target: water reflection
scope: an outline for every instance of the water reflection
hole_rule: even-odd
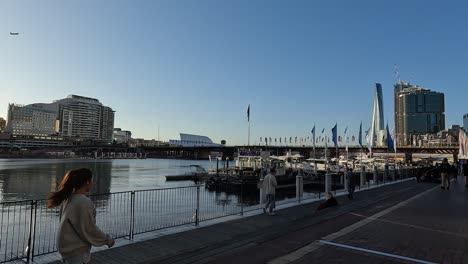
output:
[[[195,184],[189,181],[181,182],[165,182],[165,175],[181,174],[189,170],[189,165],[195,164],[210,169],[209,161],[172,160],[160,159],[131,160],[65,160],[17,159],[0,159],[0,202],[5,201],[13,201],[29,199],[45,199],[49,193],[57,188],[66,172],[70,170],[85,167],[90,168],[93,172],[93,194],[169,187],[190,186]]]
[[[74,169],[85,167],[90,168],[93,172],[93,188],[92,193],[106,193],[110,192],[111,180],[112,161],[92,162],[72,162],[44,161],[42,162],[36,161],[0,160],[0,179],[1,201],[11,201],[33,199],[44,199],[51,192],[57,188],[67,171]]]

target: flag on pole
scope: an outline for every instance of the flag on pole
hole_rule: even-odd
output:
[[[360,126],[358,140],[360,146],[362,149],[362,122],[361,120]]]
[[[337,132],[337,122],[334,127],[332,129],[332,140],[335,145],[335,147],[338,147],[338,143],[337,139],[338,141]]]
[[[389,150],[393,150],[394,146],[394,142],[390,133],[388,126],[388,123],[386,127],[387,137],[387,149]]]
[[[311,129],[313,143],[313,147],[315,150],[315,123],[314,126],[312,130]]]
[[[327,153],[328,147],[327,140],[328,140],[330,139],[325,136],[325,157],[327,160]]]
[[[370,128],[366,131],[366,140],[367,146],[370,152],[372,151],[372,145],[371,143],[373,139],[370,139],[374,137],[372,135],[371,137],[370,129],[372,128],[368,127]]]
[[[250,104],[248,105],[247,114],[248,122],[250,122]]]
[[[344,136],[345,144],[346,151],[348,151],[348,142],[349,140],[347,134],[347,127],[346,127],[344,132]]]

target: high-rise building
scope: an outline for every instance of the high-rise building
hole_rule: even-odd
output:
[[[53,103],[58,105],[58,110],[59,132],[61,136],[76,137],[110,143],[112,142],[112,138],[114,126],[114,111],[110,108],[103,105],[97,99],[75,95],[71,95],[64,99],[58,100]]]
[[[407,145],[411,145],[415,138],[422,135],[429,134],[434,134],[445,129],[445,113],[444,94],[399,81],[395,86],[395,119],[396,139],[397,145],[403,146]]]
[[[385,139],[386,131],[384,125],[383,99],[382,91],[382,87],[380,83],[376,83],[375,86],[373,112],[371,130],[371,132],[374,136],[374,140],[372,146],[383,147],[386,143]]]
[[[0,132],[3,132],[6,128],[6,121],[5,119],[0,117]]]
[[[463,127],[466,133],[467,131],[468,133],[468,113],[464,115],[463,118]]]
[[[14,136],[37,136],[42,137],[57,134],[56,122],[57,116],[56,112],[40,104],[25,105],[9,104],[8,111],[8,123],[7,121],[6,131],[10,133]]]
[[[24,106],[10,105],[8,113],[8,120],[7,127],[13,135],[36,136],[47,136],[52,134],[56,134],[61,136],[100,141],[108,143],[112,142],[114,123],[114,111],[110,108],[103,105],[97,99],[75,95],[71,95],[66,98],[55,101],[49,104],[45,104],[41,103]]]

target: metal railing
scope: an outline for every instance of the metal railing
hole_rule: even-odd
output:
[[[229,186],[221,188],[217,187],[209,191],[205,191],[205,185],[133,191],[93,195],[89,195],[96,208],[96,223],[103,232],[111,234],[113,238],[125,238],[132,239],[136,235],[157,230],[191,224],[197,225],[202,221],[243,213],[242,192],[243,184],[235,187]],[[36,256],[57,252],[56,238],[59,225],[60,208],[47,208],[47,199],[0,203],[0,263],[22,259],[30,263]],[[241,196],[235,195],[239,190],[234,189],[240,187]]]
[[[133,239],[135,235],[158,230],[190,224],[198,225],[200,222],[233,215],[243,215],[244,212],[256,210],[262,207],[261,199],[256,188],[248,190],[247,185],[241,183],[216,186],[209,190],[205,190],[208,186],[203,185],[122,192],[94,195],[90,196],[96,207],[96,222],[100,229],[116,238],[124,238]],[[47,208],[47,200],[27,200],[23,201],[0,203],[0,263],[22,259],[30,263],[37,256],[57,252],[56,238],[59,222],[59,208]],[[296,187],[292,185],[282,190],[277,190],[282,195],[277,195],[277,204],[293,203],[302,200],[319,199],[324,197],[324,175],[315,179],[315,183],[303,182],[304,190],[300,199],[296,201]],[[365,186],[360,186],[359,176],[355,176],[356,189],[364,188],[383,184],[394,178],[385,176],[392,176],[391,172],[387,174],[381,171],[378,175],[376,183],[370,184],[374,177],[373,172],[367,172]],[[401,180],[418,173],[416,169],[408,168],[401,168],[395,175],[395,180]],[[332,181],[332,192],[343,192],[345,187],[339,176],[335,176]],[[246,200],[249,194],[251,200]]]

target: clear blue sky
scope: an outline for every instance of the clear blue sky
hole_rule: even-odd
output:
[[[212,0],[188,1],[116,1],[40,1],[2,0],[0,6],[0,116],[6,117],[8,103],[26,104],[51,101],[72,94],[94,97],[116,111],[116,127],[131,130],[135,137],[156,138],[159,124],[161,140],[174,139],[181,132],[207,135],[217,142],[225,138],[229,144],[245,144],[247,140],[246,108],[251,104],[251,143],[259,142],[259,136],[280,137],[309,136],[314,122],[318,131],[325,127],[328,132],[337,121],[340,134],[349,125],[352,134],[357,134],[360,120],[367,129],[371,119],[374,82],[382,82],[384,93],[385,120],[393,128],[393,86],[395,82],[394,63],[399,66],[401,78],[427,88],[446,93],[446,125],[462,124],[462,115],[468,112],[468,30],[468,5],[464,3],[448,3],[437,1],[295,1],[249,0],[227,1]],[[9,31],[20,32],[19,36],[10,36]]]

